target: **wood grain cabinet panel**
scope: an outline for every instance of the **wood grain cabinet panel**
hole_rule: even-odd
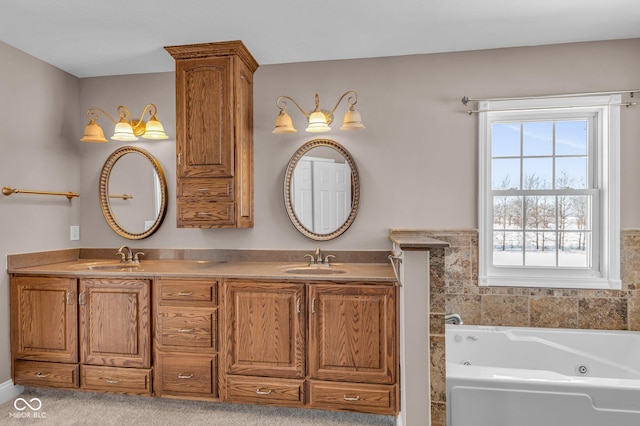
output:
[[[234,197],[234,182],[232,178],[222,179],[198,179],[194,178],[182,182],[178,190],[178,195],[183,197],[196,198],[211,198],[217,201],[233,201]]]
[[[150,352],[151,342],[149,281],[134,279],[81,279],[80,284],[80,326],[81,360],[83,364],[103,365],[127,367],[150,368],[151,360]]]
[[[161,306],[167,305],[176,306],[203,307],[212,307],[217,306],[217,294],[218,284],[216,280],[181,279],[161,278],[156,281],[156,305]]]
[[[382,414],[397,414],[398,410],[398,390],[397,386],[330,382],[310,381],[309,388],[309,403],[311,407],[317,408],[346,410]]]
[[[227,281],[225,285],[225,309],[227,348],[227,373],[254,376],[263,376],[287,378],[303,378],[305,374],[305,337],[304,284],[239,281]]]
[[[305,393],[304,380],[286,379],[279,379],[260,377],[232,376],[227,376],[227,400],[232,402],[265,404],[269,405],[290,406],[302,406],[305,401]]]
[[[81,386],[83,389],[141,395],[150,395],[152,390],[151,373],[149,369],[110,367],[81,365]]]
[[[235,203],[231,202],[224,202],[212,200],[200,199],[196,199],[192,200],[184,199],[178,205],[177,217],[187,227],[199,227],[196,225],[207,225],[211,223],[219,224],[222,227],[228,225],[233,225],[235,220]]]
[[[191,349],[202,349],[206,350],[217,351],[217,310],[197,308],[173,307],[159,307],[157,315],[156,332],[156,336],[158,347],[162,349],[169,349],[173,348],[178,350]]]
[[[207,400],[211,401],[220,400],[219,380],[218,351],[219,330],[218,325],[218,281],[209,279],[185,278],[159,278],[154,283],[155,336],[154,341],[155,352],[154,365],[154,392],[161,397]]]
[[[26,386],[38,386],[62,388],[76,388],[79,386],[78,373],[78,365],[61,363],[30,361],[16,360],[14,363],[14,383]]]
[[[214,399],[218,397],[217,364],[217,355],[195,355],[187,353],[158,353],[156,360],[156,373],[157,379],[155,387],[156,395],[164,397],[172,397],[194,399]]]
[[[77,280],[69,278],[35,277],[20,276],[11,278],[11,336],[13,357],[26,360],[74,363],[78,362],[77,300]]]
[[[253,74],[259,65],[240,41],[164,47],[176,59],[176,142],[177,164],[177,227],[222,228],[244,228],[253,226]],[[225,205],[214,206],[224,201]]]
[[[395,382],[397,361],[396,346],[397,333],[395,288],[390,286],[358,285],[333,285],[315,284],[310,286],[309,297],[311,301],[309,364],[309,373],[312,378],[317,379],[347,382],[391,384]]]
[[[229,280],[224,282],[223,315],[225,324],[226,366],[226,401],[281,405],[308,405],[316,408],[384,414],[395,414],[399,413],[398,354],[397,286],[363,282],[337,283],[299,283],[259,281]]]

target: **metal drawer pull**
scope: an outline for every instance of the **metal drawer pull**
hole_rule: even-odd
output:
[[[118,384],[120,381],[119,380],[115,380],[111,378],[107,378],[106,381],[107,383],[112,384]]]
[[[195,329],[194,328],[186,329],[180,328],[179,327],[178,332],[183,333],[191,333],[195,331]]]
[[[201,192],[210,192],[211,190],[211,188],[206,188],[207,187],[203,188],[199,188],[198,191]]]
[[[193,294],[193,292],[182,292],[182,291],[177,294],[179,296],[192,296]]]
[[[349,397],[346,395],[344,395],[343,398],[346,401],[358,401],[360,400],[360,396],[358,395],[355,397]]]
[[[196,215],[197,217],[204,216],[212,216],[212,214],[208,212],[197,212]]]
[[[185,375],[181,373],[179,373],[178,376],[179,379],[190,379],[194,376],[193,374],[187,375]]]
[[[257,388],[256,390],[256,394],[263,395],[268,395],[272,393],[272,391],[271,389],[265,390],[267,391],[260,389],[262,388]]]
[[[50,376],[50,374],[43,374],[39,372],[36,372],[35,375],[38,378],[46,378]]]

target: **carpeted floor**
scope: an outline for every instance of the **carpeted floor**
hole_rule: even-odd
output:
[[[32,398],[37,398],[42,402],[39,410],[34,411],[19,401],[16,405],[24,410],[20,411],[14,406],[14,399],[0,406],[0,425],[105,425],[140,425],[167,426],[171,425],[190,426],[206,425],[243,426],[362,426],[388,426],[395,425],[395,417],[308,409],[300,409],[237,404],[179,400],[74,391],[67,391],[26,387],[24,393],[18,397],[30,402]],[[32,408],[37,408],[37,401],[32,401]]]

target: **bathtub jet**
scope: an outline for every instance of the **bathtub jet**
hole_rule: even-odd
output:
[[[640,336],[639,332],[475,326],[446,324],[447,426],[627,426],[640,425]]]

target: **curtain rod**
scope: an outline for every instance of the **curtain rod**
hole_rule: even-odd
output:
[[[471,98],[464,96],[460,101],[466,106],[469,102],[488,101],[515,100],[524,100],[529,99],[548,98],[571,97],[591,96],[596,95],[600,95],[623,94],[628,93],[632,97],[634,96],[634,92],[640,92],[640,89],[633,89],[629,90],[608,91],[596,92],[591,92],[575,93],[565,94],[543,95],[533,96],[517,97],[495,98],[488,98],[484,99],[476,98]]]
[[[635,106],[639,103],[635,102],[627,102],[625,103],[601,104],[577,105],[543,107],[516,108],[504,109],[494,109],[474,110],[470,110],[460,111],[472,116],[473,113],[492,112],[498,112],[521,111],[539,110],[543,109],[547,110],[554,109],[566,109],[579,108],[592,107],[615,106],[623,106],[628,107]]]

